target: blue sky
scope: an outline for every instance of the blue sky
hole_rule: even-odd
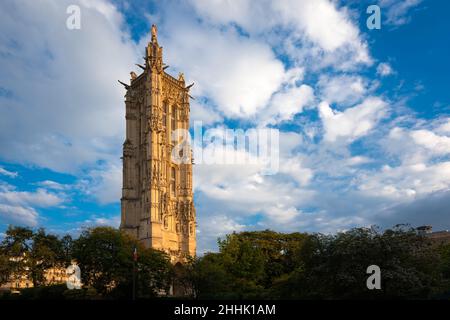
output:
[[[197,210],[199,252],[214,250],[217,237],[233,231],[265,229],[284,231],[335,232],[357,226],[379,225],[385,228],[398,223],[431,224],[436,229],[450,229],[450,94],[448,89],[450,81],[449,4],[445,1],[414,0],[346,1],[311,0],[267,1],[128,1],[124,0],[18,1],[6,0],[0,4],[0,92],[0,234],[12,223],[44,228],[52,232],[78,234],[82,228],[97,225],[118,225],[120,221],[121,148],[124,138],[124,91],[115,80],[127,81],[130,71],[140,72],[133,64],[141,63],[151,24],[156,22],[169,73],[184,72],[188,83],[195,82],[192,92],[196,99],[191,102],[191,121],[201,120],[207,128],[235,128],[272,127],[280,130],[280,169],[277,175],[263,175],[257,166],[197,165],[194,169],[195,201]],[[381,7],[381,30],[368,30],[366,7],[375,3]],[[81,7],[81,30],[68,30],[66,9],[72,3]]]

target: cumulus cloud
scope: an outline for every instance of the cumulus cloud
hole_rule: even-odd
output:
[[[263,164],[199,164],[194,167],[195,200],[197,208],[199,252],[215,249],[216,237],[235,231],[271,228],[282,231],[313,231],[332,232],[383,221],[397,221],[393,214],[410,205],[422,210],[419,201],[449,188],[448,140],[450,130],[448,118],[422,127],[417,118],[409,117],[413,127],[405,128],[394,119],[383,127],[378,124],[391,114],[387,103],[375,93],[374,84],[364,72],[372,61],[367,43],[350,11],[339,2],[323,0],[281,1],[193,1],[166,3],[150,15],[159,25],[159,42],[164,48],[164,59],[171,73],[184,72],[188,82],[196,82],[190,93],[197,98],[191,103],[191,121],[200,120],[207,125],[273,126],[283,128],[280,134],[279,172],[274,175],[263,175]],[[37,225],[41,209],[61,206],[69,192],[77,192],[100,204],[116,203],[120,200],[121,174],[120,154],[124,130],[123,88],[115,84],[117,79],[125,81],[134,64],[141,59],[141,51],[149,38],[148,33],[136,43],[132,41],[121,13],[107,0],[81,1],[53,1],[44,14],[35,15],[41,5],[32,1],[2,4],[0,15],[0,68],[0,157],[8,161],[35,165],[77,175],[77,181],[71,186],[51,180],[39,181],[35,191],[19,191],[5,184],[0,191],[0,218],[4,221]],[[400,2],[384,0],[392,25],[403,23],[417,1]],[[82,9],[82,30],[70,31],[65,28],[67,4],[79,4]],[[120,225],[120,215],[89,214],[79,225]],[[381,63],[376,67],[380,80],[394,71],[388,63]],[[349,147],[355,141],[371,145],[367,151]],[[231,154],[225,150],[223,156],[245,156],[251,158],[255,154],[238,152]],[[14,173],[0,167],[0,175],[13,178]],[[430,201],[441,201],[442,197],[434,195]],[[430,216],[433,221],[443,222],[442,218]]]
[[[375,97],[369,97],[360,104],[341,112],[331,109],[327,102],[322,102],[319,106],[319,114],[324,126],[325,134],[324,139],[328,142],[334,142],[340,138],[350,142],[368,133],[386,113],[387,105],[382,99]]]
[[[39,188],[35,191],[18,191],[14,186],[2,183],[4,184],[0,184],[0,222],[7,224],[22,224],[31,226],[35,226],[38,222],[39,214],[36,209],[56,207],[63,203],[65,199],[64,195],[52,193],[45,189]]]
[[[395,126],[390,130],[388,134],[381,142],[386,151],[390,154],[399,158],[402,163],[409,164],[426,163],[436,158],[445,156],[450,154],[449,141],[449,137],[441,133],[442,126],[437,127],[432,123],[428,127],[420,128],[408,128]]]
[[[241,159],[251,159],[245,163],[233,164],[198,164],[194,166],[194,180],[198,217],[200,227],[204,222],[206,227],[201,227],[199,236],[202,242],[201,246],[209,248],[215,247],[217,233],[205,233],[205,229],[209,228],[209,221],[214,221],[226,213],[226,217],[249,229],[264,226],[245,223],[245,221],[260,217],[261,223],[265,224],[266,228],[270,226],[278,230],[287,229],[300,214],[295,208],[306,204],[314,196],[314,191],[306,189],[313,178],[314,172],[305,166],[295,150],[302,141],[301,135],[293,132],[282,132],[280,137],[279,160],[279,171],[272,175],[263,175],[264,163],[250,161],[254,156],[250,150],[232,151],[225,149],[221,152],[232,153],[225,156],[231,158],[236,154]],[[226,208],[226,211],[217,212],[217,208]]]
[[[260,118],[257,122],[261,125],[266,123],[271,124],[276,124],[283,121],[292,120],[295,115],[302,112],[303,108],[311,104],[314,100],[314,95],[313,90],[310,86],[302,84],[301,86],[288,88],[284,90],[280,91],[273,95],[271,102],[267,109],[262,114]]]
[[[206,104],[195,100],[191,102],[190,124],[192,127],[195,121],[201,121],[205,126],[214,124],[223,121],[223,117],[215,110]]]
[[[250,117],[267,104],[271,96],[280,86],[284,77],[284,68],[282,63],[276,59],[269,45],[243,37],[233,30],[206,29],[198,25],[189,24],[181,28],[190,31],[181,35],[178,31],[182,22],[173,26],[168,25],[166,32],[171,35],[163,40],[166,48],[168,48],[166,58],[173,65],[184,71],[190,78],[195,79],[196,85],[193,91],[193,95],[208,96],[216,104],[219,111],[230,117]]]
[[[415,143],[427,149],[437,155],[445,155],[450,154],[450,137],[438,135],[431,131],[427,130],[413,130],[410,134]]]
[[[116,78],[125,80],[133,64],[139,56],[128,36],[122,29],[122,18],[113,5],[104,0],[86,1],[64,1],[54,1],[42,11],[42,3],[33,1],[9,2],[3,3],[0,15],[0,27],[3,31],[0,37],[0,67],[2,71],[0,75],[0,83],[13,93],[9,99],[0,98],[0,132],[1,158],[9,162],[32,164],[62,172],[76,172],[82,165],[92,165],[100,159],[108,160],[117,152],[123,139],[124,125],[123,88],[115,84]],[[66,9],[70,3],[80,5],[82,14],[82,30],[70,30],[66,28]]]
[[[35,209],[29,207],[25,207],[9,205],[0,203],[0,218],[2,223],[9,224],[22,224],[30,226],[36,226],[38,218],[38,214]]]
[[[199,1],[192,1],[197,12],[211,23],[224,24],[236,23],[252,34],[265,33],[278,26],[287,29],[293,29],[292,36],[297,39],[303,38],[313,43],[323,51],[334,52],[345,47],[351,52],[357,61],[366,63],[370,61],[366,46],[360,37],[358,28],[351,20],[346,10],[337,7],[333,2],[325,0],[277,1],[240,1],[236,3],[224,0],[211,2]]]
[[[82,224],[83,227],[104,226],[107,226],[117,228],[120,226],[120,218],[121,220],[120,214],[118,214],[112,217],[110,217],[100,216],[96,215],[84,221]]]
[[[22,191],[18,191],[9,189],[5,189],[1,190],[0,195],[0,202],[14,205],[29,206],[33,206],[43,208],[56,206],[62,203],[63,199],[59,196],[57,194],[51,193],[44,189],[39,188],[34,192]]]
[[[233,232],[238,232],[243,231],[246,227],[245,225],[239,223],[232,218],[224,214],[218,213],[211,214],[213,215],[199,217],[197,234],[199,247],[198,250],[198,254],[202,254],[208,251],[215,251],[216,247],[216,241],[224,236]]]
[[[335,103],[344,106],[355,104],[362,100],[368,91],[368,81],[362,77],[357,75],[345,75],[331,76],[326,74],[320,76],[318,84],[321,94],[321,99],[332,105]]]
[[[445,134],[450,135],[450,118],[446,118],[443,123],[439,125],[436,129],[437,132]]]
[[[116,203],[120,201],[122,184],[122,166],[118,164],[108,164],[98,169],[92,170],[86,176],[79,180],[76,184],[77,189],[82,193],[88,196],[102,204]]]

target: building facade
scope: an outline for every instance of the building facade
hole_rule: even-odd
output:
[[[434,231],[433,230],[432,226],[428,225],[424,225],[426,226],[421,226],[417,228],[416,229],[420,235],[426,236],[427,237],[435,242],[435,243],[442,244],[450,243],[450,233],[448,230]]]
[[[163,62],[163,49],[158,43],[156,26],[152,25],[152,39],[147,45],[145,55],[145,66],[138,65],[143,71],[139,76],[132,72],[130,85],[124,84],[127,90],[125,97],[126,115],[126,137],[123,147],[123,183],[121,205],[121,228],[138,239],[147,247],[163,250],[169,254],[173,262],[184,261],[186,257],[195,255],[196,247],[196,220],[192,186],[192,169],[191,148],[182,135],[174,138],[174,130],[189,130],[190,97],[189,90],[190,86],[186,86],[183,73],[176,78],[165,72],[166,67]]]
[[[29,267],[25,267],[23,272],[10,274],[8,281],[0,286],[0,291],[6,290],[15,293],[19,293],[21,289],[31,288],[34,287],[33,280],[32,280]],[[46,286],[60,284],[64,284],[67,282],[68,276],[66,272],[66,268],[59,266],[55,266],[44,270],[44,280],[42,284]],[[18,258],[11,258],[12,261],[26,260],[26,256]]]

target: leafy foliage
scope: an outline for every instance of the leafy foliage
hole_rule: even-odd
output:
[[[78,239],[74,240],[69,235],[59,238],[40,229],[35,232],[31,229],[20,227],[9,227],[5,237],[0,246],[0,284],[25,276],[32,280],[34,288],[25,289],[21,290],[21,299],[40,299],[46,296],[61,299],[89,299],[101,296],[109,296],[117,298],[132,298],[133,270],[136,270],[136,290],[138,298],[153,297],[160,293],[168,291],[172,278],[172,268],[168,256],[161,251],[145,248],[137,241],[116,229],[105,227],[92,228],[84,231]],[[68,266],[73,258],[78,262],[82,272],[81,279],[84,285],[84,289],[67,292],[66,284],[50,286],[44,274],[50,268],[64,268]],[[138,252],[138,259],[134,264],[133,257],[134,247]]]
[[[375,228],[358,228],[332,235],[297,233],[285,234],[267,230],[263,231],[234,233],[219,241],[219,252],[206,254],[197,258],[191,258],[188,263],[172,266],[168,256],[161,251],[145,248],[137,241],[119,230],[107,227],[99,227],[86,230],[75,240],[68,236],[59,238],[40,229],[35,232],[24,227],[10,227],[0,246],[0,284],[24,271],[33,281],[35,288],[23,289],[20,296],[4,295],[3,299],[68,299],[131,298],[133,285],[133,274],[136,275],[136,297],[141,298],[151,298],[167,292],[172,283],[174,291],[183,294],[191,294],[200,299],[404,299],[450,298],[450,245],[434,242],[405,226],[397,226],[383,232]],[[68,265],[71,259],[76,259],[82,271],[83,288],[79,290],[67,290],[65,285],[48,286],[45,280],[44,273],[47,268]],[[381,270],[381,290],[368,290],[366,284],[368,276],[367,267],[371,265],[378,265]],[[134,248],[137,248],[138,255],[137,262],[133,259]]]
[[[138,297],[150,297],[155,296],[161,291],[168,290],[171,278],[171,267],[169,259],[167,255],[160,251],[145,248],[138,242],[119,230],[108,227],[98,227],[91,229],[85,230],[78,239],[73,242],[72,255],[77,261],[80,266],[82,273],[82,281],[96,289],[99,294],[106,295],[111,295],[118,298],[123,297],[130,297],[132,293],[133,269],[136,268],[137,279],[136,280]],[[134,267],[133,254],[135,246],[139,254],[138,261]]]
[[[427,238],[419,235],[415,231],[404,226],[397,226],[392,229],[381,232],[375,228],[357,228],[334,235],[312,234],[281,234],[269,231],[235,233],[219,241],[219,253],[208,253],[190,264],[190,278],[198,298],[258,298],[281,299],[389,299],[393,298],[412,299],[422,299],[435,297],[449,290],[450,252],[449,245],[440,247]],[[368,276],[366,268],[371,265],[378,265],[382,271],[382,290],[368,290],[366,283]]]

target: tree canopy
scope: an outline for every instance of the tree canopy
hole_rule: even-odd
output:
[[[382,232],[375,228],[358,228],[332,235],[291,233],[283,234],[270,231],[234,233],[219,241],[219,253],[208,253],[194,261],[187,268],[191,269],[188,273],[198,298],[252,298],[277,299],[423,299],[436,297],[450,291],[450,245],[438,245],[414,230],[401,225]],[[368,290],[366,283],[368,277],[367,268],[373,264],[381,268],[381,290]]]
[[[47,233],[43,229],[33,230],[21,227],[10,227],[0,245],[0,283],[5,283],[13,275],[25,273],[37,288],[23,289],[21,297],[25,299],[49,296],[64,299],[118,298],[131,299],[134,273],[137,298],[152,298],[169,293],[172,283],[174,292],[189,294],[199,299],[411,299],[450,298],[450,243],[437,243],[405,226],[397,226],[384,231],[374,228],[357,228],[331,235],[299,233],[280,233],[268,230],[249,232],[233,233],[218,241],[218,252],[210,252],[198,257],[193,257],[186,263],[173,266],[167,254],[162,251],[146,248],[138,241],[119,230],[108,227],[97,227],[84,230],[76,240],[69,236],[58,237]],[[74,258],[81,269],[83,290],[66,290],[64,285],[48,287],[44,274],[47,268],[58,266],[65,268],[70,262]],[[381,271],[381,290],[369,290],[366,283],[369,276],[366,269],[372,265],[378,266]],[[136,261],[133,254],[136,248],[138,254]]]

